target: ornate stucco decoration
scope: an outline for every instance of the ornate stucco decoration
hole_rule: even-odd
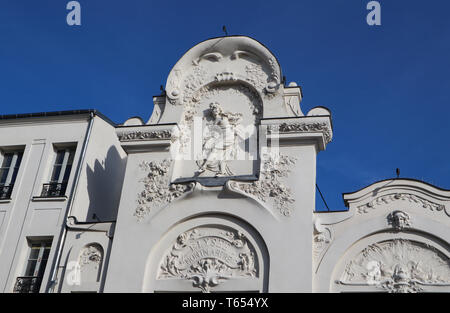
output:
[[[180,184],[170,184],[169,172],[172,161],[165,159],[161,161],[142,162],[139,167],[147,173],[146,177],[139,181],[144,183],[144,189],[138,195],[138,205],[135,211],[134,215],[140,220],[150,212],[154,208],[159,208],[164,206],[188,192],[193,190],[194,186],[194,183]]]
[[[184,86],[182,104],[186,106],[192,100],[195,93],[208,82],[206,80],[209,72],[201,65],[197,65],[192,68],[192,73],[187,76],[184,80],[183,85]],[[194,101],[196,100],[194,97]]]
[[[101,248],[100,248],[96,245],[88,245],[82,249],[80,256],[80,260],[79,263],[81,268],[82,268],[89,264],[94,264],[96,269],[98,268],[98,267],[101,263],[103,254]]]
[[[200,88],[215,82],[225,82],[236,81],[245,82],[253,86],[260,95],[270,98],[277,94],[280,89],[281,81],[281,69],[277,61],[270,51],[253,39],[242,36],[237,37],[227,37],[211,39],[201,43],[192,48],[179,60],[170,73],[166,85],[166,93],[168,101],[172,104],[179,105],[186,105]]]
[[[326,144],[330,143],[332,138],[331,131],[329,124],[324,122],[313,122],[311,123],[283,123],[279,125],[270,125],[267,130],[269,134],[274,132],[285,133],[318,132],[322,132],[324,136]]]
[[[186,123],[182,122],[175,127],[173,133],[172,132],[171,142],[175,144],[171,146],[173,147],[173,148],[180,153],[184,153],[187,151],[191,141],[191,131],[189,127]]]
[[[215,81],[217,82],[230,81],[235,81],[237,80],[234,74],[235,73],[224,71],[226,72],[217,73],[215,77]]]
[[[286,106],[295,116],[299,116],[301,115],[300,111],[299,100],[297,96],[289,96],[285,97],[285,102]],[[330,139],[331,141],[331,138]]]
[[[184,111],[182,119],[178,126],[174,131],[172,135],[172,142],[175,143],[174,148],[181,154],[186,153],[189,149],[192,140],[195,140],[192,135],[192,128],[195,115],[205,120],[212,118],[210,114],[205,115],[201,104],[206,105],[215,102],[219,99],[228,99],[228,101],[235,101],[241,103],[242,107],[247,109],[253,116],[252,124],[256,124],[258,120],[262,117],[262,103],[258,94],[249,87],[241,84],[231,84],[221,85],[213,84],[202,87],[194,93],[188,95],[192,98],[184,100]],[[224,103],[220,102],[221,106]]]
[[[444,205],[435,203],[415,195],[406,193],[394,193],[378,197],[371,201],[363,205],[357,206],[357,212],[360,214],[368,213],[371,210],[376,208],[377,206],[385,204],[389,204],[396,201],[408,201],[414,203],[420,204],[424,208],[426,208],[432,211],[445,211],[447,215],[450,215],[446,210]]]
[[[250,83],[252,85],[258,90],[260,90],[264,89],[265,85],[266,76],[263,70],[261,65],[259,64],[251,63],[253,64],[246,65],[245,70],[247,75],[246,76],[246,81]]]
[[[425,244],[408,240],[399,239],[395,239],[371,245],[366,248],[357,255],[352,261],[348,262],[338,284],[360,286],[374,286],[392,293],[419,292],[428,286],[450,286],[450,263],[449,258],[432,246]]]
[[[224,98],[228,95],[234,95],[241,96],[242,106],[248,106],[258,120],[262,115],[262,103],[257,93],[247,86],[239,84],[227,85],[216,85],[208,85],[201,88],[192,95],[185,104],[184,118],[182,122],[189,126],[192,122],[195,115],[200,113],[196,111],[201,100],[212,101],[215,97]]]
[[[200,84],[207,82],[208,77],[201,63],[202,60],[209,60],[215,62],[227,63],[232,65],[232,62],[239,59],[244,55],[251,58],[255,63],[248,62],[245,68],[245,75],[240,74],[236,74],[230,71],[225,71],[218,73],[214,76],[214,81],[224,81],[241,79],[241,80],[249,82],[260,92],[268,96],[276,93],[278,89],[280,82],[276,61],[272,57],[267,60],[268,69],[270,72],[266,73],[261,65],[257,62],[262,60],[252,53],[247,51],[243,51],[237,50],[228,57],[225,57],[218,52],[214,53],[208,53],[199,57],[198,59],[193,61],[192,74],[188,75],[184,81],[184,86],[188,86],[191,87],[183,90],[189,98],[189,91],[191,91]],[[176,82],[178,78],[175,74],[171,86],[177,86]],[[171,94],[172,98],[176,97],[177,93],[172,91]],[[176,87],[174,90],[178,90]]]
[[[170,130],[155,130],[151,131],[131,131],[123,132],[118,134],[118,137],[120,141],[141,141],[148,140],[167,139],[171,139],[172,133]]]
[[[168,80],[166,88],[166,89],[170,91],[167,93],[167,97],[170,103],[172,104],[176,104],[180,96],[181,90],[182,71],[179,69],[174,69],[173,72],[172,77]]]
[[[176,241],[163,259],[157,275],[157,279],[179,279],[190,280],[193,282],[193,286],[198,288],[203,292],[210,292],[212,288],[232,278],[250,278],[258,276],[258,263],[254,249],[245,236],[245,235],[232,229],[227,229],[211,227],[200,227],[188,231],[178,236]]]
[[[279,83],[280,78],[277,74],[277,67],[276,62],[272,56],[268,60],[271,70],[271,72],[269,76],[267,85],[265,90],[267,94],[275,94],[277,90],[278,86],[278,81]]]
[[[236,159],[236,140],[239,134],[238,129],[243,114],[237,113],[225,112],[222,108],[219,103],[214,102],[210,104],[209,110],[212,120],[207,127],[203,138],[202,148],[203,154],[202,159],[197,162],[199,169],[197,173],[200,174],[208,170],[214,172],[216,177],[218,176],[232,176],[234,175],[228,166],[228,161]]]
[[[400,211],[396,210],[398,211],[394,211],[387,216],[387,218],[388,224],[392,226],[395,230],[400,231],[407,227],[411,227],[411,224],[410,217],[406,212]]]
[[[318,262],[321,256],[326,250],[332,241],[333,239],[333,235],[331,227],[328,227],[322,224],[319,218],[314,221],[313,240],[313,256],[315,261]]]
[[[295,201],[289,188],[282,182],[282,178],[288,177],[291,167],[296,163],[296,158],[291,156],[281,155],[277,157],[266,155],[262,161],[260,172],[259,180],[249,183],[235,181],[231,181],[227,184],[230,189],[246,195],[260,201],[265,204],[271,200],[282,215],[289,216],[292,211],[292,205]]]
[[[248,82],[250,82],[255,86],[257,90],[264,90],[265,95],[270,97],[276,93],[278,89],[280,81],[280,78],[276,62],[273,57],[269,57],[267,61],[269,68],[270,73],[266,73],[261,65],[262,64],[251,63],[245,66],[246,74],[247,74],[245,78]],[[231,59],[237,59],[244,55],[249,56],[255,60],[261,60],[256,55],[248,51],[237,50],[232,55]]]

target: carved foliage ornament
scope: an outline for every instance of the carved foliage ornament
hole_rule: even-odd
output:
[[[429,245],[408,240],[399,239],[395,239],[374,244],[367,247],[348,263],[339,281],[337,281],[338,284],[360,286],[375,286],[386,291],[395,293],[412,292],[418,292],[423,290],[427,286],[450,286],[450,263],[449,258],[433,247]]]
[[[223,86],[211,84],[203,87],[193,94],[189,100],[185,102],[184,118],[183,122],[188,125],[192,123],[194,115],[197,114],[197,107],[201,100],[212,100],[215,98],[222,98],[226,96],[231,94],[235,94],[239,96],[243,96],[243,103],[247,104],[252,111],[256,119],[261,118],[262,114],[262,105],[259,97],[257,93],[247,86],[243,85],[225,85]]]
[[[250,51],[235,50],[230,56],[225,56],[219,52],[209,52],[193,60],[191,69],[189,74],[183,77],[183,71],[179,68],[174,69],[169,78],[167,86],[168,91],[167,96],[170,103],[174,104],[187,105],[192,98],[195,92],[205,85],[215,81],[217,82],[241,79],[250,83],[260,92],[264,92],[265,95],[270,98],[276,93],[280,84],[280,78],[278,74],[278,67],[277,63],[273,57],[269,57],[267,61],[268,68],[267,73],[259,62],[261,59]],[[255,62],[250,62],[245,68],[245,73],[241,75],[226,71],[210,75],[202,64],[203,59],[213,62],[223,62],[231,62],[238,59],[243,55],[252,58]]]
[[[163,259],[157,277],[159,279],[183,279],[193,281],[193,286],[199,288],[203,292],[210,292],[212,288],[231,278],[250,278],[258,276],[258,265],[255,250],[243,234],[234,230],[209,227],[199,227],[181,234]]]
[[[313,255],[316,261],[317,261],[320,256],[326,249],[329,246],[333,239],[333,235],[331,227],[328,226],[328,227],[322,224],[319,218],[317,218],[314,223],[313,242]]]
[[[357,206],[357,212],[361,214],[368,213],[371,209],[375,209],[377,206],[391,203],[395,201],[406,201],[419,204],[424,208],[430,209],[432,211],[441,211],[445,209],[445,206],[441,204],[438,204],[420,197],[412,194],[402,193],[394,193],[378,197],[371,201],[363,205]]]
[[[169,172],[172,162],[166,159],[161,161],[142,162],[139,167],[147,173],[146,177],[139,181],[144,183],[144,189],[138,195],[138,205],[135,211],[134,215],[140,220],[150,212],[152,208],[158,208],[168,204],[180,197],[185,193],[190,191],[194,188],[194,183],[182,184],[170,184]]]
[[[119,133],[118,137],[120,141],[137,141],[146,140],[167,139],[171,139],[172,132],[169,130],[156,130],[154,131],[135,131]]]
[[[80,255],[80,261],[79,263],[81,268],[89,264],[95,264],[95,268],[98,268],[102,260],[102,248],[96,245],[89,245],[85,247],[84,247]]]
[[[259,64],[251,63],[245,67],[246,73],[247,74],[246,79],[249,83],[253,85],[257,90],[261,90],[265,87],[266,75],[263,71],[262,66]]]
[[[186,105],[190,102],[193,97],[194,94],[206,83],[206,79],[208,74],[206,70],[200,65],[193,67],[193,72],[186,77],[183,84],[184,88],[183,93],[183,104]]]
[[[285,216],[290,216],[292,209],[292,204],[296,201],[292,196],[290,188],[285,185],[281,180],[289,175],[290,169],[296,162],[296,158],[290,156],[280,155],[277,157],[266,155],[262,161],[259,180],[251,183],[246,183],[234,181],[230,182],[230,187],[253,197],[263,202],[273,201],[279,212]]]
[[[269,134],[276,132],[282,133],[305,132],[322,132],[324,136],[326,144],[330,143],[332,138],[330,127],[328,123],[322,122],[315,122],[313,123],[283,123],[279,125],[270,125],[267,130]]]

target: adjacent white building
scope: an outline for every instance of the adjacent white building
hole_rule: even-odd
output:
[[[230,36],[207,40],[194,46],[175,64],[168,77],[164,95],[154,97],[154,110],[147,122],[137,117],[128,119],[123,125],[116,125],[95,110],[58,112],[0,116],[0,282],[3,292],[187,292],[251,291],[266,292],[315,292],[382,291],[395,292],[450,291],[450,192],[416,180],[396,179],[377,182],[359,191],[344,195],[344,201],[349,210],[344,212],[315,212],[316,155],[330,143],[333,135],[330,110],[319,106],[304,114],[301,109],[302,91],[295,83],[285,84],[278,60],[266,47],[250,37]]]

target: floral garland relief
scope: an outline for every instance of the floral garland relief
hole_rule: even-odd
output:
[[[426,286],[450,286],[450,260],[442,253],[430,245],[413,241],[400,239],[396,239],[374,244],[367,247],[348,263],[340,280],[336,283],[344,285],[359,285],[374,286],[392,293],[413,293],[423,291]]]
[[[134,215],[140,220],[146,216],[153,208],[160,208],[170,203],[174,200],[182,196],[183,194],[192,190],[194,185],[193,183],[185,184],[170,184],[169,173],[172,161],[165,159],[159,162],[155,161],[148,162],[144,161],[138,166],[147,173],[146,177],[139,181],[144,183],[144,188],[138,195],[137,201],[138,205],[135,211]]]
[[[294,157],[284,155],[280,155],[277,157],[266,155],[262,162],[259,180],[251,183],[244,183],[234,181],[230,183],[231,187],[251,196],[265,203],[270,200],[274,202],[275,206],[283,216],[289,216],[292,211],[292,205],[295,201],[292,195],[290,188],[285,185],[280,179],[283,178],[288,177],[291,167],[295,164],[297,159]]]
[[[357,213],[362,214],[367,213],[376,208],[377,206],[385,204],[389,204],[395,201],[407,201],[411,203],[415,203],[420,205],[424,208],[428,209],[432,211],[445,211],[449,215],[444,205],[433,202],[420,197],[413,194],[401,193],[394,193],[378,197],[371,201],[363,205],[357,206]]]
[[[164,279],[176,279],[191,280],[194,287],[199,288],[202,292],[209,293],[215,287],[229,279],[234,278],[252,278],[257,277],[258,267],[255,251],[243,233],[230,229],[224,229],[213,227],[198,227],[181,234],[163,259],[157,277],[159,280]]]

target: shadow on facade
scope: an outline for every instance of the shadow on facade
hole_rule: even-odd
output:
[[[96,160],[93,169],[89,166],[86,167],[87,180],[87,187],[89,199],[89,206],[87,211],[86,220],[88,222],[102,222],[115,221],[117,217],[117,213],[120,199],[126,164],[126,157],[122,157],[116,146],[111,146],[104,160]]]

